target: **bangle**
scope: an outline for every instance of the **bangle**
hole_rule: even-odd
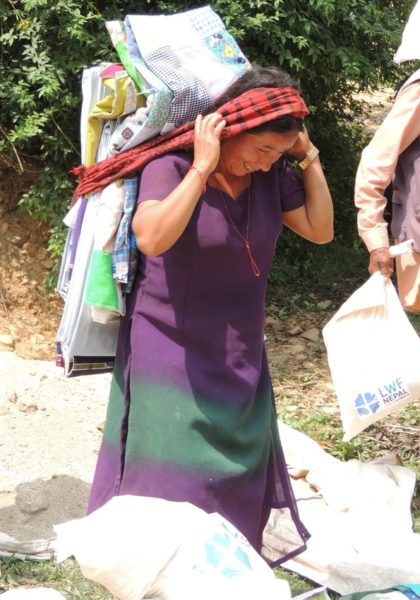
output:
[[[197,172],[202,182],[203,187],[202,188],[202,193],[205,193],[207,188],[206,184],[206,180],[203,174],[197,167],[193,166],[191,166],[189,170],[189,171],[193,170],[193,171]]]
[[[306,156],[301,162],[297,163],[301,170],[305,170],[309,165],[319,154],[319,149],[314,146],[306,155]]]

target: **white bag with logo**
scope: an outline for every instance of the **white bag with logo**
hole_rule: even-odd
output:
[[[344,432],[344,440],[347,441],[365,429],[369,425],[411,402],[420,401],[420,339],[407,317],[398,298],[397,293],[391,281],[386,279],[377,271],[343,305],[323,329],[323,335],[327,350],[329,366],[339,403]]]
[[[254,600],[261,597],[265,600],[291,600],[289,583],[285,580],[277,579],[273,571],[239,531],[218,513],[209,514],[188,502],[173,502],[157,498],[125,495],[115,497],[86,517],[54,526],[57,536],[54,543],[57,563],[72,555],[79,562],[83,575],[103,585],[119,600],[138,600],[149,598],[155,600]]]

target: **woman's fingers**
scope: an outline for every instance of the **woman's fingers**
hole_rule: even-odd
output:
[[[219,113],[212,113],[205,116],[199,115],[196,120],[195,127],[194,161],[201,171],[208,174],[214,170],[218,162],[220,154],[220,139],[221,133],[225,125],[225,122]]]
[[[200,131],[203,118],[201,114],[198,114],[195,121],[195,131],[196,135]]]
[[[215,113],[211,113],[200,119],[200,125],[205,129],[209,131],[213,130],[220,125],[223,120],[222,116],[218,113],[217,112]]]
[[[216,125],[215,129],[215,133],[216,133],[219,138],[223,130],[226,125],[226,121],[223,119]]]

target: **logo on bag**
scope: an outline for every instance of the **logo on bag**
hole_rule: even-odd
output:
[[[369,392],[358,395],[354,403],[358,414],[362,417],[366,417],[376,413],[380,408],[380,403],[377,399],[376,395]]]
[[[407,398],[411,395],[403,379],[399,377],[388,383],[380,385],[374,392],[359,393],[354,401],[354,405],[357,412],[361,418],[365,418],[375,414],[380,411]]]

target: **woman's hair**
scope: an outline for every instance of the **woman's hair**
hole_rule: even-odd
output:
[[[259,88],[274,88],[291,87],[300,92],[300,86],[299,82],[283,71],[275,67],[264,67],[254,66],[233,83],[215,102],[210,111],[215,111],[223,104],[231,100],[252,89]],[[303,131],[303,119],[296,118],[292,116],[285,116],[263,124],[255,128],[248,130],[247,133],[258,133],[267,132],[282,133],[294,130]]]

